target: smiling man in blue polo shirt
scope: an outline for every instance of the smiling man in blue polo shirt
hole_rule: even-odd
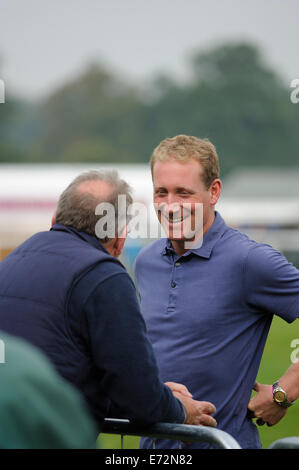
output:
[[[163,141],[154,151],[151,161],[154,191],[154,201],[160,223],[167,229],[168,238],[160,239],[145,247],[138,255],[135,266],[135,275],[141,303],[141,308],[156,355],[162,379],[186,384],[195,399],[212,401],[217,409],[215,416],[219,427],[234,436],[243,448],[261,448],[257,427],[248,416],[247,408],[273,315],[277,314],[288,322],[294,321],[299,315],[299,272],[278,252],[268,245],[256,243],[240,232],[227,226],[215,208],[221,192],[218,157],[215,148],[209,141],[182,135]],[[203,237],[192,246],[185,244],[190,235],[185,232],[186,225],[196,230],[196,207],[201,207],[202,220],[201,229]],[[171,441],[157,441],[156,447],[169,448],[173,445]],[[274,403],[278,411],[278,420],[285,413],[285,409]],[[142,446],[149,447],[149,439],[144,439]],[[194,443],[191,447],[204,447],[204,444]]]

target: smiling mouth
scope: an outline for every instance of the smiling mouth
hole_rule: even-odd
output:
[[[189,218],[189,214],[184,216],[176,217],[171,216],[164,214],[162,214],[164,218],[165,219],[166,219],[168,223],[175,224],[183,222],[188,216]]]

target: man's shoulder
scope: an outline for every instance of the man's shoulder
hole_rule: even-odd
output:
[[[260,266],[264,264],[269,266],[269,262],[275,258],[281,260],[285,257],[268,243],[255,240],[241,230],[226,225],[226,229],[221,238],[215,247],[215,252],[222,256],[233,265],[241,263],[245,268],[253,265]]]
[[[258,242],[251,238],[245,233],[238,229],[230,226],[226,226],[226,229],[223,235],[222,240],[226,244],[234,246],[234,250],[240,250],[248,252],[253,248],[259,246],[267,246],[263,243]]]
[[[109,255],[102,260],[102,261],[95,264],[92,268],[85,272],[81,279],[83,279],[91,284],[97,285],[111,277],[118,275],[123,275],[129,278],[129,275],[126,269],[120,260]]]
[[[257,241],[251,238],[243,232],[235,228],[227,227],[227,229],[223,236],[223,241],[226,246],[227,251],[229,251],[232,256],[237,258],[241,256],[245,263],[249,267],[254,266],[259,269],[273,266],[273,263],[278,265],[289,264],[282,253],[268,243]]]
[[[120,289],[123,284],[128,288],[129,284],[133,284],[127,271],[120,261],[111,256],[106,258],[104,262],[98,263],[81,275],[73,287],[70,298],[70,304],[75,312],[82,310],[88,299],[95,295],[100,288],[103,294],[103,291],[109,293],[109,289]],[[109,288],[108,290],[107,283],[109,281]],[[114,284],[111,284],[112,280]]]

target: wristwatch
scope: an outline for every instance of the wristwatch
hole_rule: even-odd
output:
[[[287,395],[284,389],[280,387],[278,381],[276,381],[272,386],[273,401],[278,405],[284,408],[287,408],[293,405],[294,403],[295,402],[291,402],[287,399]]]

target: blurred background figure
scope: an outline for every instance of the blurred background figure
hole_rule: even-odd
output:
[[[73,388],[56,373],[49,362],[40,352],[24,341],[0,332],[1,343],[2,347],[1,351],[0,376],[1,385],[0,392],[0,449],[96,449],[97,431],[87,409],[79,395]]]

